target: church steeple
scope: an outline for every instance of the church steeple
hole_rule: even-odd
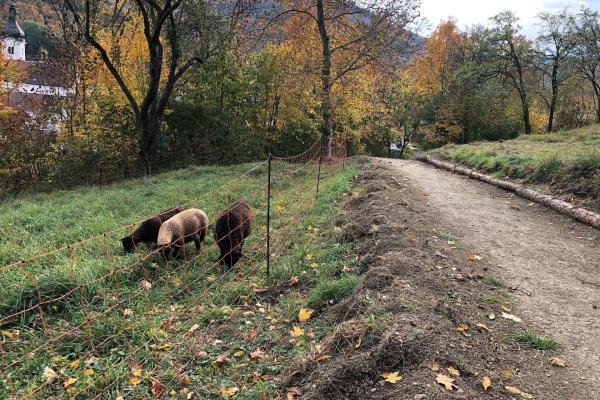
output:
[[[17,13],[16,0],[11,0],[8,17],[4,28],[0,33],[1,42],[6,58],[14,60],[25,60],[26,48],[25,34],[19,25],[17,19]]]
[[[3,33],[6,36],[17,38],[25,38],[25,33],[18,24],[17,17],[16,0],[12,0],[9,8],[9,12],[8,17]]]

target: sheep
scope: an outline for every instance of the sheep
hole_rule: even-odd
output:
[[[201,245],[207,235],[209,221],[205,212],[199,209],[191,208],[176,215],[164,222],[160,228],[158,235],[157,244],[161,255],[167,263],[171,247],[174,247],[173,257],[176,257],[179,251],[187,242],[194,241],[198,255],[201,251]]]
[[[228,266],[230,268],[236,264],[243,256],[242,251],[242,247],[246,238],[251,234],[252,230],[253,212],[249,205],[243,201],[238,201],[229,205],[218,217],[215,222],[214,233],[215,238],[220,250],[220,256],[217,261]]]
[[[180,206],[176,206],[163,211],[156,215],[143,221],[137,229],[129,235],[121,239],[121,242],[126,253],[130,253],[134,251],[138,243],[156,244],[159,230],[163,222],[169,219],[180,212],[184,211],[184,208]]]

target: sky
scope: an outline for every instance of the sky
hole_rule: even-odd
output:
[[[458,25],[462,28],[477,24],[488,24],[488,18],[502,11],[509,9],[515,12],[520,18],[520,23],[523,27],[523,32],[530,38],[536,37],[537,29],[535,16],[540,12],[560,10],[566,8],[576,12],[583,5],[600,12],[600,0],[474,0],[422,0],[421,7],[421,15],[429,20],[430,26],[423,32],[427,34],[435,28],[440,21],[452,16],[457,20]]]

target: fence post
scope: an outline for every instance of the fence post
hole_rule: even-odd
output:
[[[319,162],[318,166],[317,185],[316,190],[315,201],[319,200],[318,199],[320,183],[321,175],[321,170],[323,151],[323,136],[322,136],[320,141],[319,152]]]
[[[266,235],[267,245],[267,253],[266,257],[267,265],[267,278],[270,278],[270,231],[271,209],[271,189],[272,183],[271,179],[272,163],[272,155],[273,154],[269,153],[268,158],[268,174],[267,197],[267,231]]]

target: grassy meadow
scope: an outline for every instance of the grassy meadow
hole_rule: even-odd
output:
[[[549,185],[560,191],[594,199],[600,198],[600,125],[568,131],[546,134],[522,135],[517,139],[500,142],[479,142],[466,145],[448,145],[432,151],[434,155],[446,160],[465,165],[497,176],[523,180],[528,183]]]
[[[342,236],[336,201],[346,192],[355,173],[354,166],[324,165],[319,199],[315,202],[317,165],[275,163],[273,173],[271,277],[266,279],[266,166],[249,164],[226,167],[195,167],[104,187],[89,187],[25,197],[5,203],[0,214],[0,315],[4,365],[0,383],[0,398],[36,398],[148,398],[159,394],[165,398],[185,398],[193,391],[195,398],[220,398],[234,392],[241,398],[270,398],[279,388],[275,378],[298,355],[310,348],[312,342],[327,332],[308,321],[298,322],[297,314],[302,306],[318,310],[351,292],[358,282],[354,256]],[[210,232],[202,255],[196,256],[192,243],[187,245],[187,259],[171,261],[165,266],[158,255],[144,247],[126,256],[118,240],[134,228],[130,224],[176,204],[204,209],[211,219],[231,201],[244,198],[255,210],[254,231],[243,247],[247,257],[229,272],[214,263],[219,253]]]

